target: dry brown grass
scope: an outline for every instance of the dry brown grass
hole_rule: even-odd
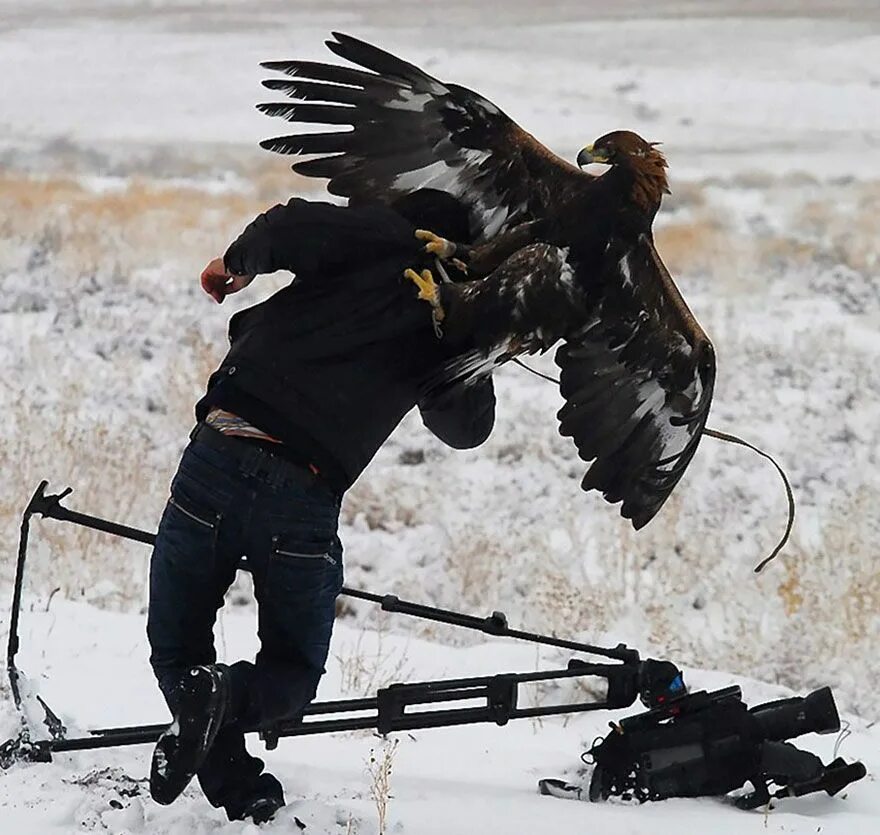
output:
[[[377,813],[378,835],[386,835],[388,818],[388,811],[391,799],[393,799],[391,782],[394,760],[400,740],[396,738],[391,740],[386,738],[382,740],[381,750],[377,753],[375,749],[371,750],[367,765],[367,769],[370,779],[370,797],[374,802]]]
[[[853,269],[863,273],[876,272],[880,267],[880,249],[877,238],[877,218],[880,214],[880,183],[866,183],[850,190],[846,199],[838,201],[816,199],[806,202],[795,215],[794,222],[807,234],[811,234],[823,242],[823,246],[836,258]]]
[[[656,232],[657,247],[671,273],[675,275],[685,271],[698,272],[708,272],[720,261],[725,261],[735,257],[737,250],[737,241],[718,220],[709,216],[701,215],[695,219],[685,222],[676,222],[659,227]]]
[[[61,276],[77,276],[112,265],[122,270],[166,263],[169,249],[178,251],[189,242],[193,250],[212,251],[204,247],[213,240],[214,252],[252,217],[267,206],[254,194],[230,193],[217,196],[206,195],[203,189],[134,180],[117,189],[95,191],[72,179],[35,180],[16,173],[0,174],[0,213],[4,218],[3,237],[9,239],[45,241],[54,251]]]
[[[386,640],[388,633],[388,618],[383,612],[378,618],[374,629],[368,632],[363,629],[359,631],[357,639],[352,643],[343,644],[334,655],[341,672],[341,689],[344,694],[359,697],[364,697],[374,694],[378,689],[407,680],[413,673],[408,664],[408,654],[405,647],[401,650],[389,649]]]
[[[405,479],[396,479],[393,475],[385,479],[374,481],[359,481],[347,495],[342,512],[342,519],[347,525],[362,521],[369,530],[379,530],[393,533],[405,527],[413,527],[423,522],[425,509],[429,501],[429,491],[422,485],[415,487],[406,483]],[[389,502],[389,495],[396,495],[395,500]]]
[[[876,231],[876,219],[880,211],[880,183],[869,181],[819,189],[810,181],[799,185],[804,191],[802,200],[790,200],[780,207],[768,200],[766,211],[783,218],[786,231],[773,233],[749,232],[734,227],[730,213],[706,198],[705,189],[695,184],[690,184],[687,219],[661,223],[656,230],[657,248],[673,275],[694,274],[709,275],[715,284],[723,280],[727,291],[734,289],[755,292],[764,289],[768,270],[784,262],[789,269],[797,269],[818,258],[848,267],[865,275],[875,274],[880,266],[880,251]],[[762,180],[759,185],[773,195],[774,182]]]

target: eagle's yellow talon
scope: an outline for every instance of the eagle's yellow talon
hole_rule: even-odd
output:
[[[442,321],[445,316],[445,313],[439,300],[439,291],[436,283],[430,270],[424,269],[420,274],[410,267],[404,271],[404,277],[412,282],[418,287],[419,291],[418,298],[426,301],[430,303],[433,309],[435,322]]]
[[[437,301],[437,286],[433,278],[431,271],[426,269],[419,275],[414,269],[410,268],[404,271],[404,277],[412,281],[418,287],[419,291],[418,298],[425,300],[433,304]]]
[[[416,238],[427,242],[423,250],[427,253],[435,255],[442,260],[447,260],[453,257],[457,249],[456,244],[428,230],[420,229],[416,229],[415,234]]]

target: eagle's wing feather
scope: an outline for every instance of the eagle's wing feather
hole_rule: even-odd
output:
[[[581,484],[585,490],[598,489],[610,503],[622,502],[621,514],[639,529],[655,515],[678,482],[697,449],[708,415],[714,387],[715,363],[713,346],[691,313],[656,251],[649,235],[641,235],[636,246],[609,261],[617,275],[606,275],[589,323],[558,349],[556,360],[561,368],[561,393],[566,402],[558,414],[561,435],[572,437],[583,460],[592,462]]]
[[[573,281],[566,250],[540,241],[516,250],[485,278],[439,285],[439,299],[444,312],[442,323],[443,339],[454,354],[429,375],[427,385],[429,391],[456,390],[456,386],[471,384],[488,375],[501,363],[519,354],[545,351],[558,341],[561,336],[584,318],[583,294]]]
[[[535,242],[516,250],[485,278],[441,285],[440,298],[447,315],[444,331],[446,339],[454,345],[470,342],[487,355],[501,350],[501,355],[547,350],[571,329],[573,322],[582,321],[584,313],[582,292],[573,279],[573,271],[567,262],[568,250],[542,242]]]
[[[335,40],[326,42],[331,51],[363,69],[303,61],[266,62],[262,66],[285,73],[290,78],[265,81],[264,85],[299,102],[258,104],[264,113],[304,124],[350,125],[352,130],[318,134],[306,133],[275,137],[261,143],[266,149],[287,154],[318,154],[319,158],[295,163],[292,168],[302,175],[328,178],[330,192],[353,200],[389,200],[422,187],[444,190],[460,198],[469,207],[484,240],[517,223],[554,214],[564,202],[566,192],[576,192],[594,178],[548,150],[487,99],[463,87],[442,82],[409,63],[352,36],[334,33]]]

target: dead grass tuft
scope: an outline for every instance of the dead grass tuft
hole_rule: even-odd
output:
[[[710,217],[701,216],[690,221],[667,224],[657,229],[655,234],[658,251],[672,274],[676,275],[685,272],[711,272],[717,263],[727,261],[734,257],[737,241],[717,220]]]
[[[71,179],[36,180],[12,173],[0,176],[0,214],[6,218],[3,231],[5,238],[22,243],[33,242],[36,248],[50,244],[59,282],[79,282],[82,274],[105,272],[108,268],[128,273],[136,269],[167,264],[170,249],[178,256],[183,247],[198,253],[198,263],[207,260],[204,253],[220,251],[256,213],[267,207],[255,195],[236,193],[211,195],[198,188],[135,180],[129,181],[120,187],[97,191]],[[24,267],[20,260],[18,264],[5,263],[0,266]]]

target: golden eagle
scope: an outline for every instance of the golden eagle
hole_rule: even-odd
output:
[[[477,235],[475,247],[458,250],[475,280],[435,287],[430,273],[411,274],[443,320],[445,338],[471,340],[472,348],[448,372],[467,380],[518,354],[545,350],[562,339],[555,358],[561,369],[560,390],[566,402],[558,414],[561,435],[572,437],[583,460],[591,463],[581,487],[600,490],[609,502],[622,502],[621,514],[639,529],[657,513],[692,459],[705,427],[713,391],[715,362],[712,344],[684,302],[653,244],[652,223],[667,187],[665,159],[653,144],[626,130],[607,134],[579,153],[576,166],[553,154],[487,99],[459,85],[444,83],[385,51],[350,36],[334,33],[328,49],[359,68],[296,60],[262,64],[287,76],[262,83],[295,101],[257,105],[262,112],[298,123],[347,126],[348,130],[287,135],[263,141],[261,146],[278,153],[319,156],[292,165],[298,174],[329,179],[329,191],[355,202],[388,201],[425,186],[457,196],[468,208]],[[594,161],[611,166],[602,176],[592,176],[580,167]],[[453,248],[434,240],[428,248],[447,257]]]

